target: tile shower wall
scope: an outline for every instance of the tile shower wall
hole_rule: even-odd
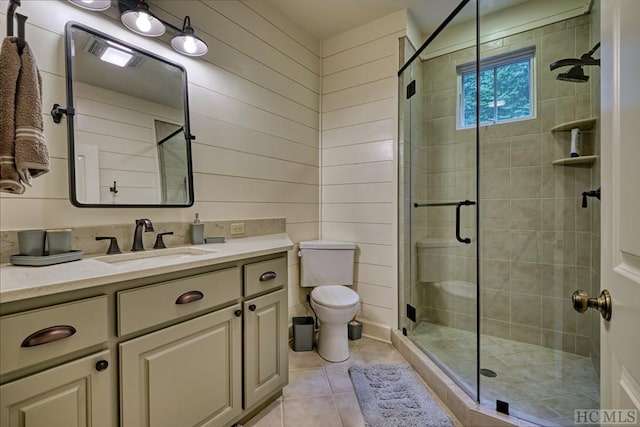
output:
[[[188,222],[198,211],[203,221],[221,221],[233,219],[286,218],[286,231],[294,242],[317,238],[319,223],[319,118],[321,55],[319,42],[262,0],[205,2],[195,1],[150,1],[152,11],[176,25],[186,15],[190,15],[198,33],[209,45],[209,53],[203,58],[193,59],[178,54],[161,41],[138,36],[124,29],[119,22],[102,14],[88,12],[61,1],[23,1],[19,12],[28,16],[26,31],[28,41],[35,53],[43,78],[43,107],[45,134],[51,156],[51,172],[34,180],[34,186],[21,196],[0,195],[0,227],[1,231],[34,228],[75,227],[131,223],[141,215],[159,223]],[[192,209],[79,209],[72,206],[68,197],[66,125],[54,125],[48,112],[53,103],[65,104],[64,25],[71,19],[132,43],[185,66],[188,74],[192,132],[197,138],[192,145],[196,202]],[[303,310],[303,298],[298,285],[298,259],[293,250],[289,255],[290,311],[295,313]],[[6,7],[0,13],[4,23]]]
[[[591,322],[580,319],[571,307],[570,295],[577,287],[591,289],[592,265],[592,242],[597,240],[592,229],[592,203],[588,209],[580,208],[580,194],[592,186],[592,167],[551,166],[553,160],[569,156],[569,133],[551,133],[549,129],[561,123],[591,117],[593,109],[590,84],[576,84],[554,80],[556,72],[549,72],[549,64],[561,58],[578,57],[591,48],[589,15],[571,19],[486,43],[480,49],[483,58],[535,45],[537,111],[535,119],[482,127],[480,133],[480,184],[481,218],[480,231],[482,332],[488,334],[587,355],[591,352]],[[428,60],[425,64],[425,123],[429,170],[424,177],[430,200],[454,200],[474,193],[475,179],[475,130],[456,130],[456,66],[474,60],[474,47]],[[468,308],[459,297],[448,296],[436,287],[426,284],[426,310],[434,322],[465,328],[469,324],[459,318]],[[452,237],[454,216],[451,212],[434,210],[427,220],[430,237]],[[473,282],[472,253],[462,253],[459,247],[448,250],[456,267],[448,279]],[[593,133],[583,133],[584,150],[588,155],[594,150]],[[472,212],[468,212],[462,226],[473,224]]]
[[[364,323],[364,333],[390,340],[389,329],[397,326],[397,248],[396,213],[397,201],[395,156],[398,110],[397,90],[398,50],[398,39],[405,34],[407,14],[404,10],[323,41],[322,50],[322,188],[321,192],[322,212],[321,235],[323,239],[355,241],[359,248],[356,269],[356,289],[362,299],[362,307],[358,316]]]

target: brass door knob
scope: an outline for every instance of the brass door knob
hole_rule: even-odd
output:
[[[580,313],[584,313],[589,308],[596,308],[604,319],[608,321],[611,319],[612,306],[610,293],[605,288],[597,298],[590,298],[587,293],[582,290],[575,291],[572,295],[572,300],[573,308]]]

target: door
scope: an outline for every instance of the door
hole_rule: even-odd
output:
[[[226,425],[241,412],[241,312],[237,304],[120,344],[121,427],[153,427],[200,426],[213,427]]]
[[[4,385],[0,389],[0,427],[22,426],[27,427],[113,427],[115,418],[116,408],[114,399],[113,370],[109,350],[85,357]]]
[[[636,0],[608,0],[602,8],[602,227],[602,288],[609,289],[612,299],[612,316],[609,322],[601,321],[601,392],[603,409],[631,409],[640,410],[640,335],[637,330],[640,323],[640,225],[638,221],[640,209],[640,167],[640,140],[637,129],[640,112],[640,82],[637,74],[640,69],[640,51],[638,44],[640,37],[640,3]],[[640,424],[640,413],[635,412],[635,425]]]
[[[255,404],[286,384],[288,380],[288,349],[287,298],[286,289],[282,289],[244,302],[244,318],[245,334],[244,338],[245,350],[245,409],[249,409]]]

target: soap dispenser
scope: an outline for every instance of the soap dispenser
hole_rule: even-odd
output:
[[[204,240],[204,224],[200,222],[199,216],[196,212],[194,222],[190,224],[191,240],[191,244],[203,244]]]

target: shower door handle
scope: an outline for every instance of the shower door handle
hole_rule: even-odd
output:
[[[456,206],[456,224],[455,228],[456,234],[456,238],[459,242],[467,244],[471,244],[471,238],[465,238],[461,237],[460,232],[460,212],[462,206],[469,206],[477,204],[476,202],[469,200],[465,200],[457,203]]]

